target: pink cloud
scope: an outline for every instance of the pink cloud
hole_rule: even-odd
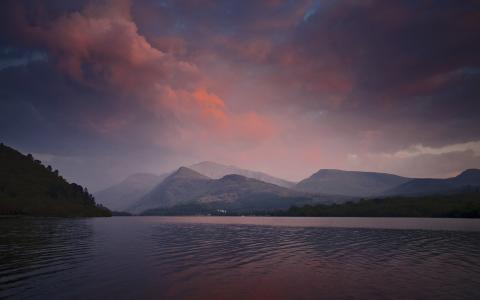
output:
[[[204,75],[194,63],[180,59],[176,56],[183,46],[183,40],[172,38],[155,40],[156,45],[165,49],[165,52],[154,46],[140,33],[130,14],[130,5],[128,1],[112,1],[101,5],[95,4],[87,5],[82,11],[70,13],[45,23],[33,26],[25,22],[23,28],[24,37],[29,43],[44,47],[55,61],[60,72],[81,83],[93,88],[113,90],[141,106],[147,111],[151,111],[160,119],[166,119],[176,124],[173,128],[180,132],[182,137],[177,145],[187,147],[203,140],[218,143],[254,143],[272,134],[273,125],[264,117],[253,111],[249,111],[238,114],[228,110],[228,104],[205,85]],[[102,134],[114,134],[129,125],[136,119],[123,113],[102,118],[85,115],[87,127]],[[254,42],[244,47],[237,45],[237,50],[245,52],[245,55],[254,55],[258,50],[269,46],[261,42]],[[165,45],[172,45],[174,39],[173,48],[169,48]]]
[[[70,13],[53,20],[37,25],[31,25],[23,18],[16,18],[24,21],[18,24],[23,37],[29,44],[45,48],[56,62],[60,71],[80,82],[94,86],[108,84],[127,89],[136,86],[144,86],[160,81],[164,82],[176,76],[194,76],[197,71],[196,66],[192,63],[180,60],[152,46],[143,35],[138,34],[138,28],[131,18],[129,1],[108,1],[101,4],[89,4],[82,11]]]

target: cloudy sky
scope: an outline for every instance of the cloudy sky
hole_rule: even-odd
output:
[[[455,175],[463,169],[480,166],[480,1],[429,1],[277,0],[232,0],[46,1],[6,1],[0,3],[0,140],[57,168],[69,179],[88,186],[93,192],[138,171],[160,173],[204,160],[211,160],[266,172],[291,180],[298,180],[322,168],[380,171],[415,177],[445,177]]]

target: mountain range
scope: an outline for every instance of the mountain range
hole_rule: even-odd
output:
[[[303,204],[318,201],[320,196],[314,196],[255,179],[235,174],[226,175],[218,179],[213,179],[186,167],[181,167],[154,188],[134,205],[127,210],[134,213],[140,213],[152,209],[166,208],[194,203],[207,206],[211,209],[219,209],[233,211],[267,210],[270,209],[285,209],[294,204],[300,203]]]
[[[324,209],[326,204],[338,204],[345,203],[344,210],[350,214],[351,203],[366,198],[358,208],[368,209],[379,200],[397,198],[397,202],[386,202],[389,209],[401,202],[403,210],[417,199],[424,199],[430,208],[435,208],[435,199],[466,199],[467,209],[470,194],[478,196],[480,189],[480,169],[467,169],[455,177],[442,179],[422,178],[408,178],[386,173],[351,171],[324,169],[297,183],[290,182],[265,173],[243,169],[233,166],[227,166],[212,162],[202,162],[188,167],[181,167],[175,171],[159,175],[144,173],[133,174],[121,182],[95,194],[97,201],[111,209],[137,214],[157,215],[170,214],[251,214],[266,213],[289,209],[294,206],[304,206],[303,213],[309,213],[314,204],[322,214],[337,213],[341,206],[333,206]],[[31,155],[25,155],[0,143],[0,214],[18,214],[38,216],[108,216],[112,213],[103,206],[98,204],[87,189],[77,184],[68,182],[49,166],[44,166]],[[455,205],[444,205],[449,207],[448,215],[456,216]],[[459,198],[454,195],[468,195]]]
[[[234,174],[244,176],[250,178],[256,179],[261,181],[274,184],[282,187],[291,188],[296,184],[293,182],[278,178],[262,172],[248,170],[239,168],[235,166],[227,165],[223,165],[215,162],[205,161],[187,167],[213,179],[219,179],[227,175]]]
[[[115,211],[124,211],[128,210],[157,185],[174,172],[170,172],[161,175],[157,175],[149,173],[141,173],[133,174],[117,184],[95,193],[94,196],[99,202]],[[266,174],[266,173],[248,170],[229,165],[223,165],[215,162],[205,161],[187,167],[212,179],[219,179],[227,175],[233,174],[240,175],[250,178],[257,179],[261,181],[274,184],[283,187],[293,187],[295,183]]]
[[[293,187],[297,190],[312,193],[321,193],[343,195],[358,197],[365,197],[378,195],[410,180],[410,178],[384,173],[353,171],[347,171],[331,169],[322,169],[309,177],[301,181]]]
[[[443,179],[431,179],[425,178],[413,179],[405,182],[384,192],[383,195],[402,196],[418,196],[438,194],[447,194],[459,192],[468,189],[480,187],[480,169],[469,169],[464,171],[455,177]]]
[[[338,203],[376,197],[411,196],[453,193],[471,187],[480,187],[480,170],[476,169],[466,170],[456,177],[444,179],[425,179],[409,178],[387,173],[336,170],[332,169],[322,169],[296,184],[264,173],[242,169],[234,166],[228,166],[213,162],[202,162],[188,167],[182,167],[175,171],[163,175],[143,174],[135,174],[118,184],[95,195],[99,202],[113,209],[124,210],[138,214],[147,211],[164,210],[177,207],[192,209],[194,204],[196,208],[203,211],[220,210],[240,211],[255,210],[275,210],[287,208],[292,205]]]

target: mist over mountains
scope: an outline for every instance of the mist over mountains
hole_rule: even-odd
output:
[[[157,175],[148,173],[138,173],[130,176],[121,182],[98,192],[94,194],[97,199],[106,206],[117,211],[132,210],[140,199],[145,196],[157,185],[169,176],[179,171],[166,173],[161,175]],[[263,182],[274,184],[281,187],[293,187],[295,183],[266,174],[266,173],[242,169],[235,166],[228,166],[214,162],[205,161],[187,167],[190,171],[194,171],[211,179],[219,179],[227,175],[234,174],[243,176],[259,180]],[[186,168],[180,168],[181,173],[187,173]],[[181,174],[177,174],[173,177],[177,178]],[[149,201],[143,199],[144,203]]]
[[[395,196],[399,195],[406,196],[418,196],[436,194],[446,194],[458,192],[471,188],[475,188],[480,186],[480,169],[469,169],[464,171],[455,177],[443,179],[431,179],[425,178],[413,179],[405,182],[384,192],[385,195],[391,195]]]
[[[123,210],[137,214],[161,214],[171,211],[178,213],[204,213],[212,211],[249,212],[287,209],[293,205],[342,203],[372,197],[411,196],[452,193],[473,187],[480,187],[480,170],[470,169],[453,178],[443,179],[422,179],[408,178],[386,173],[351,171],[324,169],[297,183],[290,182],[265,173],[243,169],[233,166],[228,166],[213,162],[203,162],[187,167],[181,167],[176,171],[162,175],[144,174],[134,174],[120,183],[95,194],[99,202],[115,210]]]
[[[312,193],[317,193],[322,192],[328,194],[349,195],[347,196],[364,197],[378,195],[412,179],[385,173],[353,171],[347,171],[331,169],[323,169],[296,184],[294,188],[301,191]]]
[[[104,205],[115,211],[126,211],[132,204],[136,202],[152,189],[166,178],[169,174],[157,175],[146,173],[137,173],[128,177],[123,181],[97,193],[95,193],[95,197],[101,200]]]
[[[235,174],[230,174],[218,179],[213,179],[188,168],[181,167],[153,189],[127,211],[138,213],[151,209],[172,207],[178,205],[184,205],[193,202],[214,206],[218,209],[240,210],[257,209],[285,209],[297,202],[310,202],[313,198],[309,195],[255,179]]]
[[[227,166],[215,162],[205,161],[189,166],[189,168],[209,177],[213,179],[219,179],[225,176],[230,174],[234,174],[241,175],[246,177],[255,179],[280,186],[290,188],[296,184],[293,182],[278,178],[262,172],[253,171],[239,168],[235,166]]]
[[[339,212],[336,205],[325,209],[325,205],[345,203],[345,214],[351,213],[352,203],[362,202],[358,209],[371,209],[378,199],[398,198],[398,202],[392,201],[382,202],[390,214],[396,214],[394,207],[401,207],[407,215],[414,214],[416,210],[407,209],[417,198],[429,207],[434,216],[457,216],[455,203],[442,206],[446,211],[439,212],[440,207],[433,205],[436,198],[451,202],[457,199],[455,195],[468,195],[457,198],[465,200],[465,207],[458,208],[465,211],[461,216],[474,216],[478,214],[468,209],[469,193],[478,194],[480,187],[480,169],[467,169],[455,177],[443,179],[410,178],[384,173],[323,169],[297,183],[292,183],[268,174],[212,162],[203,162],[187,167],[180,167],[174,171],[159,175],[144,173],[132,174],[122,181],[106,189],[95,194],[96,199],[84,188],[74,183],[69,184],[55,171],[49,166],[45,167],[30,155],[24,155],[9,147],[0,144],[0,157],[2,161],[0,188],[0,209],[6,214],[22,214],[44,216],[85,216],[110,215],[109,211],[95,201],[116,212],[125,212],[142,215],[243,214],[252,214],[275,213],[288,210],[294,207],[307,207],[299,213],[335,214]],[[311,211],[312,204],[317,207]]]

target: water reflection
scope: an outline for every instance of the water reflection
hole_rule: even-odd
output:
[[[386,299],[419,299],[432,298],[449,299],[457,297],[474,299],[480,295],[480,239],[478,233],[395,230],[282,227],[233,225],[184,225],[159,224],[151,237],[155,244],[150,257],[152,265],[162,269],[162,278],[170,278],[173,283],[166,294],[169,298],[196,299],[338,299],[360,298],[365,299],[379,298]]]
[[[19,219],[15,218],[0,219],[0,298],[7,298],[28,290],[35,287],[38,281],[46,282],[57,273],[70,270],[91,258],[93,245],[92,240],[93,232],[91,227],[86,220],[61,220],[30,218]]]
[[[278,226],[279,219],[257,219],[250,222],[210,218],[139,218],[134,217],[67,221],[13,220],[1,229],[0,268],[0,297],[11,294],[17,298],[43,298],[48,294],[49,299],[243,299],[453,299],[480,299],[480,233],[476,231],[415,230],[405,229],[340,228],[303,226],[302,220],[295,221],[297,226]]]

